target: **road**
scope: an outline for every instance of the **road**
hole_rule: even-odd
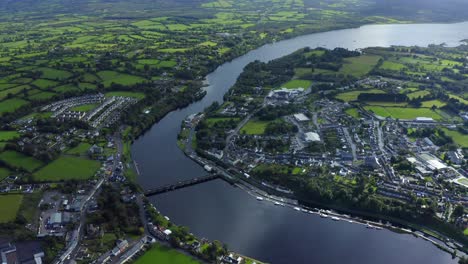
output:
[[[378,145],[379,149],[383,155],[385,153],[384,146],[384,142],[382,128],[380,125],[380,122],[376,121],[374,121],[374,123],[377,129]]]
[[[105,180],[103,177],[94,188],[90,194],[83,203],[81,209],[80,218],[80,222],[78,227],[75,231],[72,237],[70,246],[68,248],[65,252],[59,259],[56,263],[70,263],[76,256],[78,252],[78,246],[82,238],[83,234],[83,230],[86,223],[86,215],[89,204],[89,202],[94,196],[98,191],[101,186]]]
[[[353,157],[353,160],[356,161],[357,159],[356,150],[356,146],[353,141],[352,137],[351,137],[347,127],[343,127],[343,132],[345,137],[351,148],[352,153]]]
[[[80,212],[80,222],[72,237],[70,246],[68,248],[59,258],[55,263],[57,264],[64,263],[71,263],[71,260],[75,259],[78,253],[79,249],[78,245],[79,245],[82,239],[84,231],[83,231],[86,224],[86,216],[88,209],[90,200],[95,197],[95,195],[99,193],[99,189],[106,180],[107,182],[107,177],[103,176],[98,182],[92,190],[88,196],[82,204]],[[115,171],[120,161],[123,149],[123,144],[119,133],[115,133],[113,137],[114,143],[116,147],[117,152],[112,165],[112,171]]]

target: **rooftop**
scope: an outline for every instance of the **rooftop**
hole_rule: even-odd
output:
[[[308,142],[315,142],[320,141],[320,136],[315,132],[308,132],[304,134],[305,136],[305,140]]]

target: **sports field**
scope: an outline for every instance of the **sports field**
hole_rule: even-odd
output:
[[[157,244],[155,244],[152,248],[136,260],[134,264],[146,264],[159,263],[182,264],[198,264],[201,263],[191,257],[181,253],[173,249]]]
[[[371,106],[364,106],[365,109],[372,112],[377,115],[383,117],[391,117],[397,119],[414,119],[418,117],[427,117],[432,118],[435,120],[441,120],[444,118],[436,112],[428,108],[417,108],[395,107]]]

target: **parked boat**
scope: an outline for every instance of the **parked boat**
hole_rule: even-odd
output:
[[[334,216],[333,218],[332,216],[332,220],[337,221],[341,220],[340,219],[340,218]]]
[[[294,207],[294,210],[299,211],[300,211],[300,208],[298,207]]]
[[[264,199],[262,197],[258,196],[255,198],[259,201],[263,201]]]

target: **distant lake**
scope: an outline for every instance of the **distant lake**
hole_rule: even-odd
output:
[[[426,241],[407,234],[399,234],[386,230],[371,230],[359,225],[342,222],[336,222],[257,200],[241,190],[221,181],[214,181],[153,197],[151,201],[164,214],[177,224],[188,226],[195,235],[228,244],[230,250],[271,263],[308,263],[331,264],[338,263],[375,264],[458,263],[447,253],[440,250]],[[307,35],[263,46],[219,67],[206,77],[209,85],[206,89],[207,95],[200,101],[194,103],[183,109],[170,113],[135,142],[132,147],[132,154],[139,166],[141,174],[138,181],[143,188],[150,188],[207,174],[204,169],[185,156],[176,144],[177,136],[183,119],[191,114],[200,112],[215,101],[221,102],[223,96],[232,85],[247,64],[256,60],[267,61],[284,56],[304,47],[323,47],[332,49],[336,47],[355,49],[378,46],[387,47],[392,45],[415,46],[424,46],[444,43],[449,46],[459,45],[461,40],[468,38],[468,22],[449,24],[369,25],[358,28],[332,31]]]

